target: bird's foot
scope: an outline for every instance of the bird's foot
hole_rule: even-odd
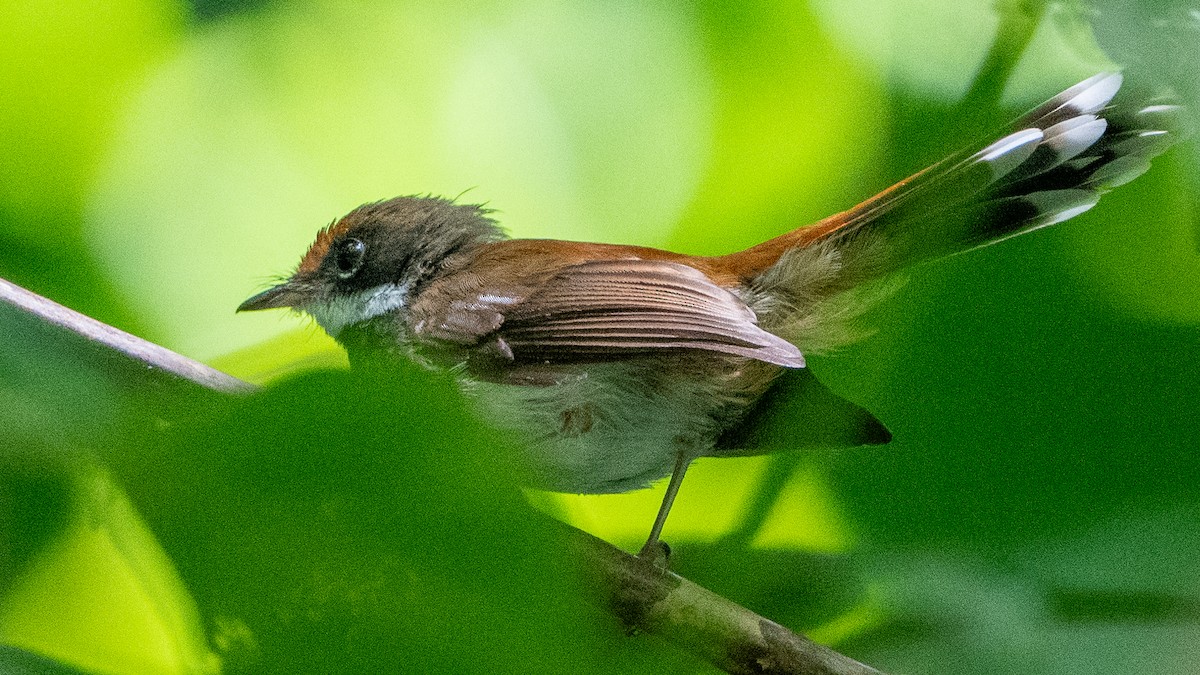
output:
[[[646,542],[638,554],[638,557],[651,563],[657,567],[664,569],[668,569],[671,552],[670,546],[667,543],[657,539],[653,539]]]

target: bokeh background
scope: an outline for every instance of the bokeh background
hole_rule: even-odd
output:
[[[355,671],[388,663],[456,670],[705,672],[706,664],[581,607],[575,571],[549,535],[525,517],[521,499],[631,550],[651,523],[663,487],[622,496],[576,497],[509,490],[503,442],[466,418],[450,386],[419,372],[364,389],[346,381],[337,347],[303,319],[280,312],[234,316],[233,307],[296,263],[317,229],[362,202],[424,192],[490,205],[511,235],[635,243],[704,254],[732,251],[844,208],[952,151],[964,140],[1101,69],[1125,68],[1129,88],[1169,87],[1195,102],[1200,6],[1185,0],[1155,3],[884,0],[421,3],[239,0],[65,2],[0,0],[0,276],[109,323],[271,388],[248,402],[160,401],[127,391],[68,348],[38,346],[36,331],[14,320],[1,324],[0,642],[102,673],[180,673],[211,669],[215,649],[231,672],[268,663]],[[915,271],[903,289],[867,316],[877,334],[839,354],[811,357],[811,369],[835,391],[871,409],[895,434],[888,447],[697,463],[666,528],[678,572],[889,673],[1188,673],[1200,670],[1200,257],[1195,146],[1185,144],[1156,161],[1152,171],[1072,222]]]

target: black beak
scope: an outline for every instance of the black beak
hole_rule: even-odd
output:
[[[254,311],[277,308],[296,307],[302,304],[307,298],[307,294],[298,289],[293,282],[290,280],[255,295],[245,301],[237,308],[236,312]]]

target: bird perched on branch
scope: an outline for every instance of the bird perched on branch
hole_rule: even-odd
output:
[[[540,488],[573,493],[623,493],[672,476],[643,553],[657,554],[661,530],[689,463],[698,457],[754,454],[771,450],[760,431],[769,420],[792,414],[790,447],[832,447],[887,443],[891,434],[871,413],[825,389],[805,368],[804,353],[830,349],[856,339],[855,319],[870,306],[873,284],[908,266],[977,248],[1069,219],[1093,207],[1104,192],[1142,174],[1152,158],[1174,143],[1178,106],[1167,104],[1111,104],[1123,81],[1119,74],[1100,74],[1070,88],[1016,121],[997,141],[953,155],[842,213],[727,256],[701,257],[636,246],[506,238],[486,209],[434,197],[403,197],[362,205],[320,232],[291,277],[243,302],[238,311],[291,307],[310,315],[348,350],[353,365],[395,357],[451,370],[487,420],[521,436]]]

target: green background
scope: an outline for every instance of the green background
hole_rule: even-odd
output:
[[[708,666],[647,636],[632,637],[578,596],[587,578],[521,505],[504,443],[468,419],[448,384],[417,371],[365,385],[342,374],[336,347],[304,320],[279,312],[234,316],[236,304],[294,265],[317,229],[365,200],[427,192],[490,205],[512,235],[645,244],[704,254],[732,251],[847,207],[956,149],[960,140],[1102,69],[1123,66],[1133,86],[1168,84],[1192,101],[1199,29],[1189,4],[1053,3],[1024,50],[1005,31],[1020,2],[475,2],[465,3],[0,1],[0,275],[85,313],[256,382],[275,382],[267,393],[241,401],[129,392],[70,347],[43,342],[35,328],[4,315],[0,336],[0,640],[102,673],[175,673],[212,667],[202,635],[215,635],[230,671],[266,662],[282,672],[381,668],[500,671],[703,672]],[[884,671],[920,673],[1191,673],[1200,669],[1200,410],[1200,281],[1194,145],[1182,145],[1087,214],[1055,228],[915,270],[903,288],[867,316],[876,335],[837,354],[810,356],[810,368],[835,391],[871,409],[895,434],[887,447],[696,463],[666,528],[678,572]],[[523,496],[538,506],[631,550],[645,537],[663,486],[616,497]],[[961,106],[990,49],[1017,64],[1010,76],[982,82],[1003,94],[998,105]]]

